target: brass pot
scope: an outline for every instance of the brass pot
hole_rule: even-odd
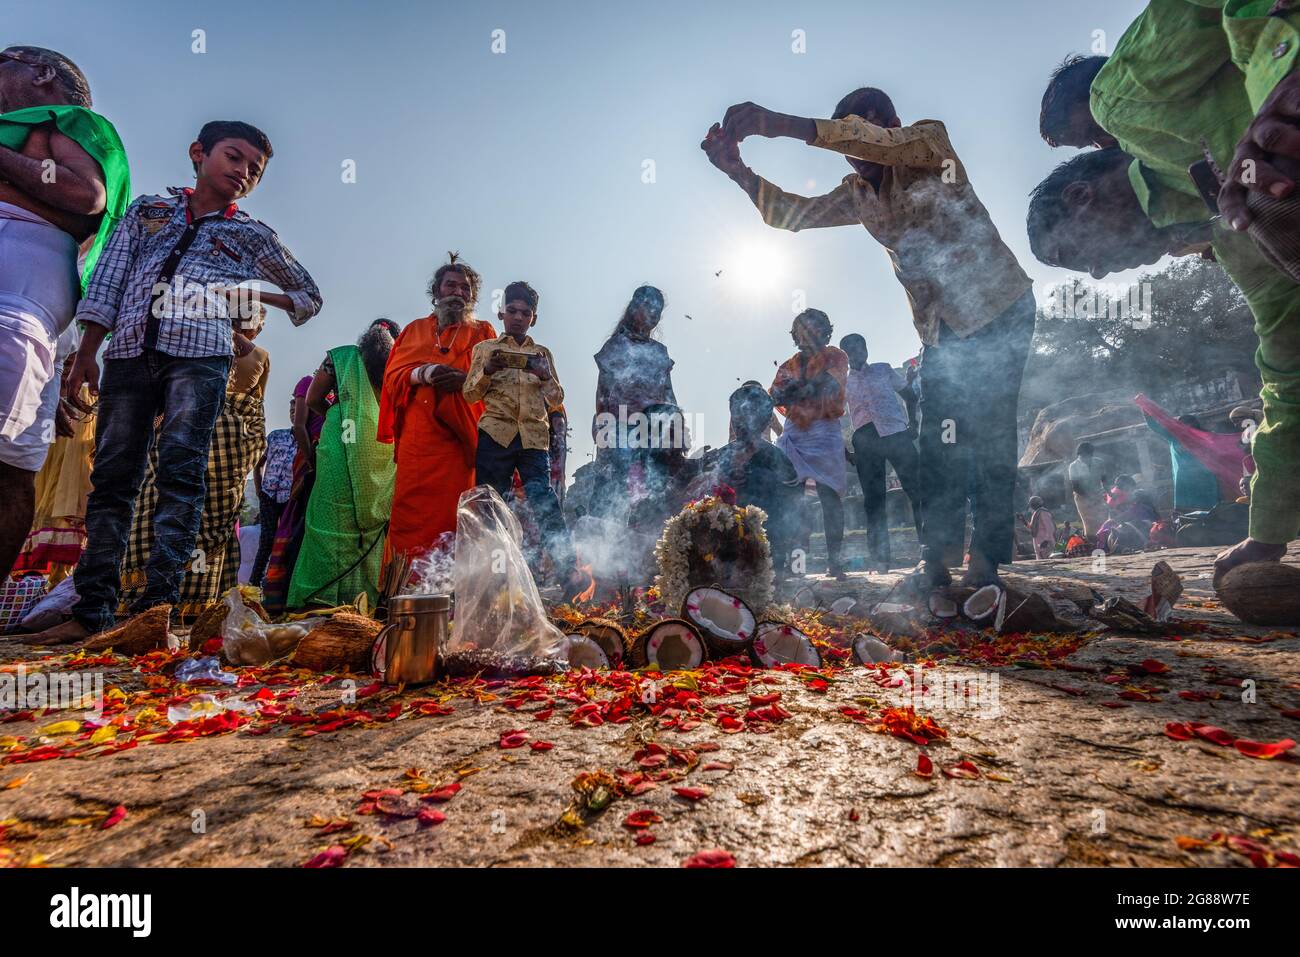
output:
[[[393,597],[389,602],[388,623],[377,637],[372,653],[372,669],[389,685],[416,685],[430,683],[436,679],[438,653],[447,639],[452,596],[444,594],[416,595],[406,594]]]

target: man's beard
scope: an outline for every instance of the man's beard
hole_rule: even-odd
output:
[[[473,315],[472,306],[461,297],[451,296],[440,298],[434,305],[434,312],[438,319],[439,325],[444,327],[461,321]]]

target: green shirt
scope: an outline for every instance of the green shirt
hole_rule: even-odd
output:
[[[106,208],[93,244],[85,259],[82,278],[83,292],[102,249],[131,200],[131,191],[129,169],[124,147],[113,125],[102,116],[82,107],[62,105],[50,105],[22,109],[0,114],[0,145],[13,150],[21,150],[33,128],[52,122],[61,133],[74,141],[98,163],[104,176],[106,193]]]

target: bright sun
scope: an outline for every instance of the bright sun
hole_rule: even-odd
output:
[[[747,296],[771,292],[785,276],[785,258],[772,242],[759,239],[749,239],[738,244],[731,253],[723,275],[731,289]]]

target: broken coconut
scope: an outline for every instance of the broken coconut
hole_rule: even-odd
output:
[[[714,656],[719,658],[744,653],[752,642],[757,621],[755,614],[740,598],[718,588],[700,587],[689,591],[683,603],[682,617],[696,626]]]
[[[579,633],[572,633],[565,635],[568,642],[568,661],[571,668],[586,668],[596,670],[606,670],[611,667],[610,660],[603,647],[593,638],[587,635]]]
[[[898,660],[899,655],[884,642],[875,636],[863,633],[856,636],[853,640],[851,648],[854,659],[861,665],[870,665]]]
[[[820,667],[822,663],[820,654],[809,637],[794,626],[780,622],[766,621],[758,623],[753,643],[749,651],[751,659],[758,665],[765,667],[773,667],[783,664],[792,663]]]
[[[168,647],[168,632],[172,605],[158,605],[132,617],[122,625],[90,637],[80,646],[86,651],[102,651],[110,649],[125,656],[139,656],[151,651]]]
[[[1223,605],[1240,620],[1249,624],[1272,626],[1300,624],[1300,569],[1278,562],[1254,562],[1235,567],[1214,582],[1216,592]]]
[[[698,667],[707,657],[707,647],[694,625],[684,619],[664,619],[646,629],[636,640],[633,647],[632,660],[633,667],[648,667],[660,671],[689,670]]]
[[[1001,631],[1006,609],[1006,594],[1004,590],[991,584],[977,589],[965,602],[962,607],[962,614],[971,621],[986,627]]]
[[[382,626],[372,619],[350,613],[338,613],[310,630],[290,656],[290,663],[294,666],[321,672],[347,670],[358,673],[369,670],[371,649]]]
[[[845,595],[835,600],[830,607],[831,612],[838,615],[847,615],[857,606],[857,601],[853,597]]]
[[[931,613],[936,617],[942,619],[949,619],[957,617],[959,613],[958,605],[953,599],[937,591],[929,595],[928,604]]]
[[[922,630],[915,606],[896,602],[880,602],[873,607],[867,617],[876,630],[886,635],[917,636]]]
[[[199,651],[208,640],[215,638],[220,638],[225,620],[231,609],[231,603],[223,596],[222,600],[208,604],[200,613],[191,629],[188,640],[189,651]],[[261,590],[247,585],[237,586],[240,600],[263,621],[269,621],[270,617],[263,606],[256,600]]]
[[[628,653],[630,641],[626,631],[618,622],[607,618],[588,618],[574,627],[573,632],[587,637],[598,645],[607,661],[606,667],[616,669],[622,668]]]

